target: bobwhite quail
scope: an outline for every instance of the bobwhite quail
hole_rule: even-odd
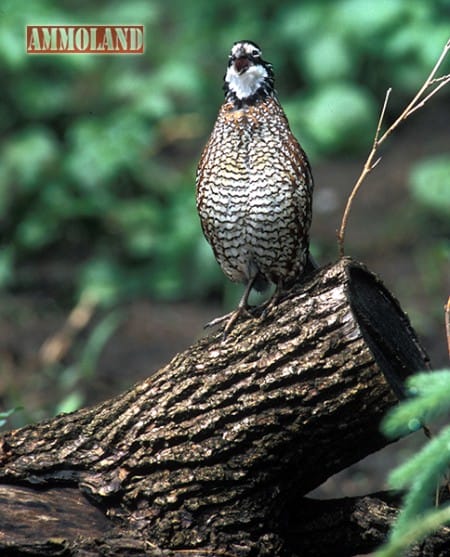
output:
[[[202,153],[197,172],[197,206],[203,231],[225,275],[232,281],[245,283],[246,287],[237,309],[227,316],[214,320],[212,325],[228,318],[224,331],[225,336],[238,317],[247,311],[247,300],[252,287],[262,291],[269,282],[276,284],[275,298],[285,288],[304,272],[308,260],[313,182],[310,166],[306,156],[290,129],[288,121],[274,90],[274,77],[271,64],[263,60],[261,50],[254,42],[245,40],[233,43],[224,80],[225,101],[221,107],[211,135]]]

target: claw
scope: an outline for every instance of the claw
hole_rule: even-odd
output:
[[[283,290],[283,285],[281,280],[277,285],[275,290],[272,295],[264,304],[264,308],[260,315],[261,319],[265,319],[270,312],[278,303],[282,294]]]
[[[205,325],[205,329],[206,328],[212,327],[220,324],[226,320],[226,323],[223,331],[222,342],[225,340],[228,334],[231,330],[233,326],[240,316],[245,315],[250,317],[252,316],[248,309],[248,298],[251,290],[255,281],[256,277],[253,277],[247,284],[246,288],[236,310],[225,315],[214,319],[210,322]]]
[[[252,317],[252,315],[247,308],[239,308],[235,310],[219,317],[215,318],[203,326],[205,329],[214,327],[223,323],[226,322],[224,330],[228,332],[236,320],[242,315],[244,315],[248,317]]]
[[[222,343],[227,339],[228,334],[232,329],[237,320],[242,316],[253,317],[246,307],[238,307],[237,309],[222,316],[216,318],[206,324],[203,328],[211,328],[226,322],[222,335]]]

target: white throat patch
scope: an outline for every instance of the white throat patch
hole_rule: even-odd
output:
[[[254,95],[263,83],[264,79],[268,76],[267,70],[261,65],[252,65],[242,74],[237,73],[233,64],[227,69],[225,80],[228,84],[230,90],[235,94],[238,99],[242,100],[251,96]]]

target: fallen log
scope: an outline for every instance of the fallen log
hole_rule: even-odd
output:
[[[152,376],[110,401],[4,434],[0,444],[0,549],[8,555],[205,555],[254,556],[329,555],[331,546],[346,556],[375,548],[382,540],[398,506],[371,495],[354,501],[352,508],[366,508],[366,513],[349,512],[349,499],[314,502],[305,496],[329,477],[389,443],[379,432],[380,419],[403,395],[404,378],[428,367],[428,359],[400,306],[378,278],[360,264],[346,257],[309,275],[282,298],[278,305],[238,323],[224,341],[219,331],[193,345]],[[325,526],[323,519],[331,509],[342,518],[339,529]],[[352,539],[351,553],[346,541]]]

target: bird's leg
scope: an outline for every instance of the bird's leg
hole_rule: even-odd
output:
[[[265,318],[271,310],[272,308],[276,306],[280,298],[283,291],[283,283],[282,279],[278,279],[275,290],[272,295],[263,305],[264,309],[261,314],[261,318]]]
[[[248,306],[248,298],[255,281],[256,276],[249,280],[247,284],[244,292],[236,309],[233,311],[223,316],[217,318],[206,324],[204,328],[208,328],[223,323],[221,322],[227,321],[223,331],[223,340],[227,336],[234,324],[240,316],[245,314],[250,315],[247,308]]]
[[[223,340],[225,338],[233,326],[236,321],[241,315],[245,314],[249,314],[247,309],[248,305],[248,298],[256,278],[256,275],[248,282],[244,292],[241,298],[237,308],[234,312],[232,312],[225,326],[223,333]]]

